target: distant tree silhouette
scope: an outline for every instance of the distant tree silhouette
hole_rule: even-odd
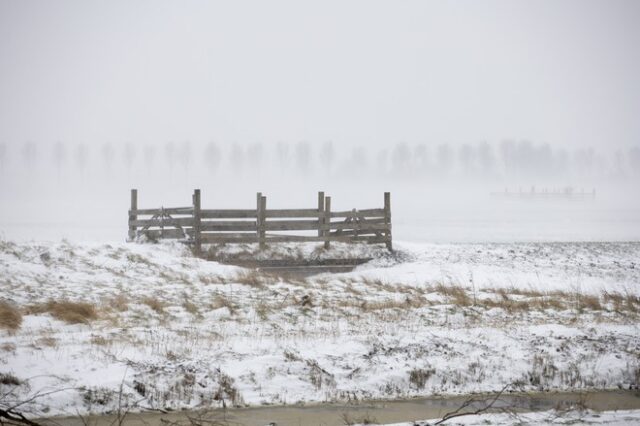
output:
[[[176,157],[176,153],[175,144],[172,142],[167,142],[164,147],[164,151],[165,159],[169,167],[170,173],[173,169],[173,167],[175,163]]]
[[[156,153],[156,149],[154,145],[152,144],[145,144],[143,150],[144,161],[147,169],[147,172],[150,172],[153,168],[155,160]]]
[[[640,176],[640,146],[636,146],[628,149],[628,157],[631,170],[635,173],[636,176]]]
[[[66,150],[65,146],[61,141],[57,141],[53,147],[52,155],[54,164],[59,173],[61,168],[66,160]]]
[[[112,167],[113,163],[114,153],[114,149],[111,143],[107,142],[102,145],[101,152],[102,159],[104,166],[107,171],[110,171]]]
[[[396,176],[407,176],[410,172],[411,152],[406,142],[401,142],[396,144],[391,155],[392,173]]]
[[[290,159],[289,146],[286,142],[280,141],[276,145],[276,159],[278,167],[282,173],[288,168]]]
[[[310,166],[310,161],[311,149],[309,143],[305,141],[300,141],[302,142],[297,143],[295,149],[295,160],[297,168],[304,173],[308,173]]]
[[[380,174],[385,175],[389,170],[389,154],[387,149],[382,149],[377,153],[376,158],[376,168],[379,172]]]
[[[465,143],[459,149],[458,157],[460,164],[462,168],[462,173],[468,175],[473,175],[476,169],[475,162],[476,164],[475,152],[472,146]]]
[[[248,162],[251,168],[255,171],[260,170],[264,159],[264,154],[263,147],[261,143],[254,143],[249,146],[247,150],[247,154]]]
[[[453,164],[453,151],[449,145],[444,143],[438,145],[436,155],[436,167],[440,174],[441,175],[448,175],[451,171]]]
[[[88,151],[87,146],[83,143],[79,143],[75,145],[74,154],[74,159],[76,167],[82,174],[87,164],[88,156]]]
[[[184,141],[181,145],[178,154],[178,159],[184,171],[186,172],[188,171],[191,159],[191,143],[188,141]]]
[[[504,167],[505,173],[508,177],[513,177],[515,174],[517,169],[516,156],[516,145],[515,141],[511,140],[503,140],[500,144],[500,156]]]
[[[321,148],[319,156],[321,168],[322,170],[330,173],[333,168],[335,160],[335,152],[332,141],[324,142]]]
[[[221,155],[220,150],[216,144],[213,141],[208,143],[205,149],[204,154],[204,164],[206,169],[213,173],[216,171],[221,161]]]
[[[490,177],[496,174],[495,166],[495,158],[492,146],[486,141],[481,141],[478,145],[476,149],[477,153],[477,160],[480,174],[485,177]]]
[[[349,175],[353,175],[360,176],[366,173],[368,166],[368,160],[366,151],[364,147],[360,146],[355,146],[352,150],[348,164],[347,170]]]
[[[135,145],[130,142],[126,142],[123,148],[122,159],[123,157],[123,162],[127,171],[130,171],[133,164],[135,160],[136,154]]]
[[[23,159],[27,167],[32,167],[36,165],[37,159],[37,146],[33,141],[28,141],[24,143],[22,151]]]
[[[230,158],[232,166],[239,172],[243,170],[245,159],[244,151],[243,147],[238,144],[239,143],[234,142],[231,148]]]
[[[5,169],[5,164],[7,157],[7,150],[6,143],[4,142],[0,142],[0,169],[4,171]]]
[[[429,172],[429,166],[430,168],[429,160],[428,147],[424,144],[420,144],[414,147],[413,158],[413,170],[419,175],[423,175]]]

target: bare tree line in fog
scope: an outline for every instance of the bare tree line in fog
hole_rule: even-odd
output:
[[[534,177],[538,176],[563,178],[568,176],[623,179],[640,177],[640,146],[603,153],[591,148],[554,148],[547,144],[538,144],[525,140],[506,140],[494,144],[483,142],[472,144],[412,144],[400,142],[385,148],[371,148],[367,146],[349,146],[328,142],[313,144],[308,142],[264,144],[260,143],[242,144],[238,143],[222,144],[213,142],[198,144],[188,142],[156,144],[114,143],[93,144],[57,142],[45,145],[32,142],[11,145],[0,142],[0,171],[15,168],[30,170],[55,170],[59,173],[82,172],[86,169],[101,170],[106,173],[125,170],[152,173],[158,170],[185,172],[196,170],[201,173],[266,174],[274,175],[305,174],[362,177],[369,176],[403,178],[435,177],[439,178],[458,177],[484,178],[515,177]]]

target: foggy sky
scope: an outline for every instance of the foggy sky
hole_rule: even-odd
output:
[[[1,1],[0,6],[0,141],[12,146],[27,141],[99,144],[130,141],[141,144],[162,144],[172,140],[273,143],[306,140],[313,144],[331,140],[338,144],[385,146],[399,142],[422,143],[497,141],[507,138],[525,138],[555,146],[627,147],[639,144],[640,133],[640,1],[470,1],[432,2],[420,1],[226,2],[96,1]]]

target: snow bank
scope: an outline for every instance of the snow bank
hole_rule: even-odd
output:
[[[180,244],[132,244],[18,243],[0,240],[0,298],[24,311],[20,329],[0,331],[0,372],[18,378],[20,385],[1,384],[3,393],[18,401],[39,394],[28,408],[38,415],[112,412],[121,403],[141,408],[176,409],[228,405],[284,404],[374,398],[389,398],[494,391],[511,382],[526,390],[598,389],[637,386],[640,374],[637,289],[640,243],[432,245],[396,244],[400,251],[394,256],[374,254],[375,260],[347,274],[322,275],[305,279],[275,277],[196,258]],[[90,302],[97,311],[98,319],[69,325],[47,310],[47,301]],[[599,304],[581,302],[593,294]],[[606,300],[603,291],[619,295]]]

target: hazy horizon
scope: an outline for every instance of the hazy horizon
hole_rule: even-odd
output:
[[[394,2],[370,1],[303,3],[290,1],[262,2],[180,2],[18,1],[0,0],[0,204],[0,234],[10,238],[51,238],[124,239],[129,188],[139,188],[143,202],[152,207],[188,202],[193,188],[201,188],[209,207],[251,206],[257,191],[267,192],[273,205],[313,204],[318,189],[334,194],[337,205],[360,208],[381,203],[383,191],[392,191],[395,238],[430,241],[523,240],[640,240],[640,205],[635,194],[640,177],[640,35],[640,3],[633,1],[522,1]],[[596,200],[573,203],[504,203],[491,197],[490,192],[527,190],[596,190]]]

